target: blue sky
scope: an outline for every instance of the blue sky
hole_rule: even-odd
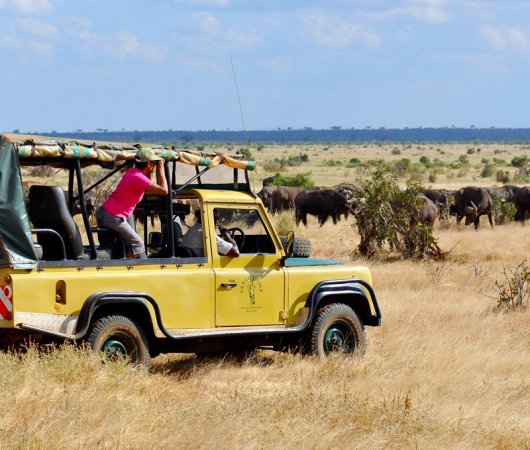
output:
[[[0,92],[2,100],[0,131],[33,131],[115,130],[239,130],[243,127],[230,59],[231,54],[238,84],[246,129],[354,127],[388,128],[461,126],[466,127],[529,127],[530,45],[530,1],[418,0],[148,0],[0,0]]]

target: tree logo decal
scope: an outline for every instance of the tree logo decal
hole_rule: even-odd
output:
[[[241,285],[240,292],[247,291],[250,301],[251,306],[254,306],[256,302],[256,295],[258,291],[263,293],[263,288],[260,277],[258,276],[249,275],[246,279],[244,279]]]

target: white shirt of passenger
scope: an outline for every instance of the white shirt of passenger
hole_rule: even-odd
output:
[[[192,249],[199,254],[203,254],[203,244],[202,227],[202,223],[196,222],[193,226],[189,228],[188,232],[183,236],[183,245]],[[218,253],[221,255],[225,255],[229,252],[232,247],[232,244],[226,241],[216,234],[216,241]]]

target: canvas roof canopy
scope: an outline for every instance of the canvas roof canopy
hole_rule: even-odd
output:
[[[79,159],[82,165],[98,164],[102,166],[108,166],[121,161],[134,160],[136,153],[141,149],[150,149],[167,161],[175,161],[189,165],[208,167],[223,165],[233,168],[248,170],[252,170],[256,167],[254,161],[244,161],[240,155],[230,155],[219,152],[200,152],[153,144],[135,144],[104,142],[95,142],[52,137],[11,134],[3,134],[4,139],[12,143],[22,164],[26,165],[38,164],[40,159],[47,158],[50,165],[54,165],[53,159],[57,158],[55,165],[60,165],[61,161],[72,159]]]
[[[128,161],[134,161],[136,154],[140,149],[148,148],[167,161],[182,164],[182,168],[188,168],[194,171],[200,167],[204,169],[218,166],[232,172],[254,170],[255,166],[254,161],[243,160],[240,155],[230,155],[217,152],[200,152],[153,144],[136,144],[82,141],[42,136],[11,134],[0,134],[0,267],[5,266],[21,269],[31,269],[37,267],[37,258],[24,199],[20,166],[34,166],[44,164],[60,168],[69,168],[73,160],[78,160],[81,167],[96,165],[109,169],[122,165]]]

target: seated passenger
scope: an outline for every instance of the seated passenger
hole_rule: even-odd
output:
[[[192,249],[197,256],[204,256],[203,237],[200,209],[195,211],[196,222],[183,237],[183,245]],[[216,239],[218,254],[233,257],[237,257],[240,255],[238,246],[231,235],[229,231],[218,223],[218,216],[214,211],[214,218],[216,225],[222,236],[215,235]]]

